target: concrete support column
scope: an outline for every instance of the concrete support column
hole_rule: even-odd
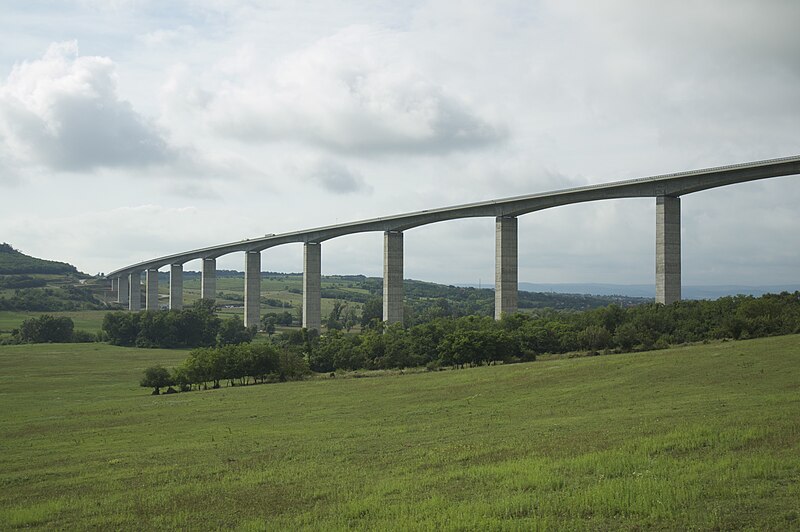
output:
[[[495,319],[500,319],[503,314],[512,314],[517,312],[518,308],[518,221],[516,217],[496,217],[496,261],[495,284]]]
[[[201,299],[216,299],[216,258],[204,258],[202,261],[201,284]]]
[[[159,310],[158,295],[158,269],[148,269],[146,272],[146,289],[145,298],[146,310]]]
[[[303,305],[303,317],[302,326],[310,330],[315,329],[319,331],[321,328],[321,244],[309,242],[304,244]]]
[[[128,282],[129,286],[129,310],[133,311],[137,311],[141,310],[141,288],[140,284],[141,278],[141,271],[136,271],[129,274]]]
[[[383,320],[388,324],[403,323],[404,314],[403,303],[403,233],[399,231],[387,231],[384,235],[384,264],[383,287]]]
[[[172,264],[170,267],[170,280],[169,303],[169,308],[173,310],[181,310],[183,307],[183,264]]]
[[[261,253],[257,251],[253,252],[246,252],[245,257],[245,274],[244,297],[244,325],[247,327],[254,326],[258,327],[260,316],[261,269]]]
[[[656,303],[670,304],[681,299],[681,224],[680,197],[658,196],[656,200]]]
[[[122,304],[128,304],[129,298],[129,276],[122,276],[117,279],[117,301]]]

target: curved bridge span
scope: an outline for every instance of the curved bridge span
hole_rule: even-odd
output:
[[[403,230],[443,221],[475,217],[496,217],[496,257],[495,316],[516,312],[518,279],[517,216],[564,205],[610,199],[652,197],[656,199],[656,301],[667,304],[681,299],[681,280],[680,197],[687,194],[728,185],[775,177],[800,174],[800,155],[655,176],[427,210],[255,238],[160,257],[120,268],[108,274],[120,303],[127,303],[130,310],[140,310],[142,306],[140,289],[141,273],[146,271],[145,309],[158,309],[158,268],[170,265],[170,308],[182,308],[183,263],[193,260],[202,259],[201,297],[213,300],[216,289],[216,258],[239,251],[245,253],[245,326],[257,325],[260,317],[261,250],[290,243],[304,243],[303,326],[312,329],[321,329],[321,243],[327,240],[354,233],[384,231],[384,274],[383,317],[388,323],[403,322]]]

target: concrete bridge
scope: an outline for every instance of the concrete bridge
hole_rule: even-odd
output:
[[[140,281],[142,272],[146,273],[145,309],[158,309],[158,269],[165,266],[170,266],[169,306],[173,309],[182,309],[183,264],[192,260],[202,260],[201,298],[214,299],[216,290],[216,258],[241,251],[245,255],[244,322],[246,326],[257,325],[260,318],[261,250],[290,243],[304,243],[303,326],[309,329],[321,329],[321,248],[324,241],[349,234],[378,231],[384,232],[383,318],[389,323],[403,322],[403,232],[408,229],[442,221],[474,217],[495,217],[496,224],[495,316],[517,312],[518,269],[517,216],[564,205],[610,199],[652,197],[656,199],[656,302],[668,304],[681,299],[681,225],[680,196],[727,185],[781,176],[800,174],[800,156],[788,157],[635,179],[421,211],[249,239],[152,259],[124,267],[108,274],[119,301],[135,311],[141,309]]]

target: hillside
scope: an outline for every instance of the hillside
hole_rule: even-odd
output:
[[[41,259],[27,255],[15,249],[10,244],[4,243],[0,245],[0,311],[56,312],[61,311],[98,310],[108,307],[103,301],[105,294],[105,285],[90,282],[91,276],[78,271],[76,267],[68,263]],[[4,321],[0,316],[0,323]]]
[[[23,274],[46,274],[79,275],[77,268],[67,263],[36,258],[25,254],[15,249],[9,243],[2,243],[0,246],[0,275]]]
[[[717,343],[647,353],[582,358],[366,378],[320,378],[304,382],[227,388],[153,397],[137,384],[145,367],[159,362],[168,368],[186,357],[183,351],[131,349],[99,345],[0,346],[3,392],[0,396],[0,430],[4,434],[0,465],[0,520],[5,528],[72,529],[408,530],[797,530],[800,523],[800,446],[798,384],[800,369],[800,335]]]

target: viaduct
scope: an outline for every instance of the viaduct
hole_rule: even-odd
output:
[[[243,252],[245,261],[244,302],[244,322],[246,326],[257,325],[260,317],[261,253],[265,249],[291,243],[304,243],[303,284],[303,327],[320,330],[321,321],[321,248],[324,241],[345,235],[364,232],[382,231],[384,236],[383,317],[388,323],[403,322],[403,232],[408,229],[442,221],[474,217],[495,217],[496,223],[495,318],[517,311],[518,269],[518,217],[532,212],[570,204],[610,199],[653,197],[656,203],[656,301],[667,305],[681,299],[681,217],[680,196],[727,185],[781,176],[800,174],[800,156],[788,157],[635,179],[421,211],[261,237],[161,257],[120,268],[108,274],[119,301],[134,311],[141,309],[140,275],[146,272],[145,309],[158,310],[158,269],[165,266],[170,266],[169,307],[180,310],[183,303],[183,264],[192,260],[202,260],[201,298],[214,299],[216,289],[216,258],[230,253]]]

